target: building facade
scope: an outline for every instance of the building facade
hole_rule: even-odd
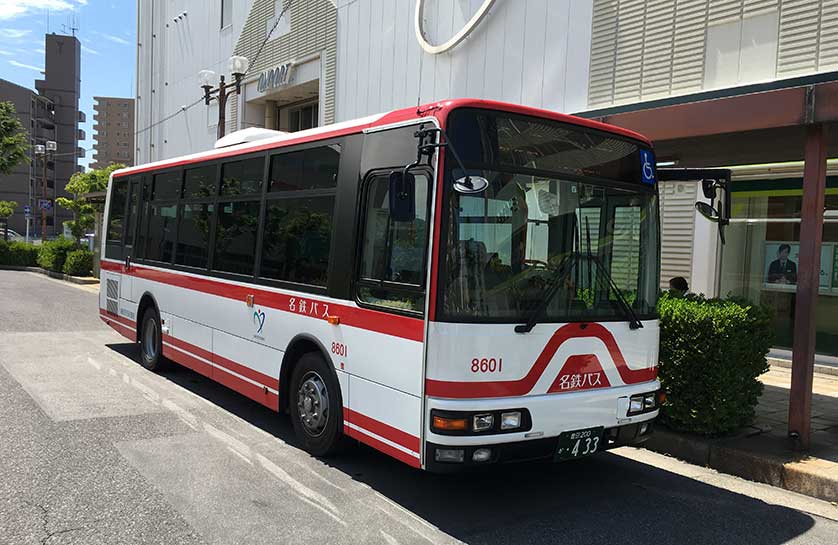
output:
[[[41,159],[36,158],[33,152],[35,145],[43,145],[46,141],[55,139],[54,105],[47,99],[28,88],[0,79],[0,100],[13,103],[20,123],[29,136],[29,145],[28,161],[17,165],[10,174],[0,176],[0,200],[8,200],[16,202],[20,205],[8,221],[9,229],[25,235],[26,223],[23,206],[28,205],[36,209],[37,198],[43,195],[44,175],[44,164]],[[55,187],[55,174],[54,163],[47,162],[46,185],[48,190]],[[40,216],[35,218],[37,225],[30,224],[30,233],[40,232]]]
[[[84,113],[79,111],[80,84],[80,41],[74,36],[47,34],[45,38],[45,63],[44,78],[35,81],[36,91],[7,82],[0,82],[0,99],[14,102],[24,127],[29,133],[29,141],[32,148],[29,165],[20,165],[13,174],[4,177],[0,189],[0,199],[17,201],[21,206],[9,220],[10,228],[22,234],[26,231],[23,205],[32,206],[33,216],[29,233],[39,237],[42,232],[38,200],[47,199],[51,204],[46,215],[46,235],[51,237],[63,233],[63,222],[72,219],[71,213],[54,205],[56,197],[67,196],[65,188],[72,175],[80,170],[77,158],[85,156],[78,142],[86,137],[78,125],[85,120]],[[46,162],[34,156],[34,146],[51,140],[57,142],[57,150],[46,155]]]
[[[94,161],[90,163],[90,168],[97,169],[104,168],[112,164],[122,164],[129,166],[134,165],[135,101],[131,98],[107,97],[94,97],[94,148],[93,157]]]
[[[793,329],[796,283],[789,277],[784,284],[771,279],[768,271],[783,249],[793,262],[800,242],[804,132],[819,118],[827,128],[833,118],[816,116],[837,98],[838,44],[838,4],[833,0],[680,0],[652,2],[641,0],[462,0],[256,0],[233,4],[234,36],[225,41],[233,52],[252,60],[241,94],[229,104],[228,130],[257,126],[290,131],[452,97],[471,97],[495,99],[594,118],[635,129],[654,139],[660,164],[678,167],[733,167],[733,219],[723,246],[715,226],[697,214],[692,204],[703,198],[696,183],[664,183],[659,187],[662,212],[662,288],[675,276],[685,276],[692,291],[710,296],[742,295],[776,309],[777,346],[790,348]],[[141,60],[137,87],[158,102],[162,95],[175,96],[138,125],[152,124],[171,115],[163,124],[137,137],[138,149],[165,146],[165,153],[147,154],[155,159],[211,147],[217,110],[202,104],[178,113],[178,108],[197,98],[191,81],[181,95],[172,95],[175,82],[162,77],[170,61],[145,66]],[[825,319],[838,308],[838,202],[838,181],[827,179],[821,288],[818,296],[817,351],[838,356],[838,322]],[[177,58],[178,72],[192,74],[209,64],[194,61],[218,42],[210,32],[210,45],[189,51],[186,38],[164,54]],[[188,15],[175,22],[189,1],[166,3],[166,18],[156,28],[160,35],[174,36]],[[822,97],[795,119],[797,92]],[[211,19],[221,14],[221,1],[207,4]],[[140,45],[140,56],[148,54],[148,39]],[[829,156],[838,157],[831,138]],[[206,124],[198,124],[198,114],[206,115]],[[738,115],[753,115],[737,125]],[[701,110],[704,117],[684,114]]]
[[[145,0],[137,3],[137,69],[135,149],[135,159],[138,164],[212,148],[215,142],[219,117],[216,102],[208,108],[203,102],[199,71],[208,70],[229,76],[228,61],[233,52],[249,13],[252,0]],[[229,114],[235,100],[228,102],[227,130],[236,130]]]

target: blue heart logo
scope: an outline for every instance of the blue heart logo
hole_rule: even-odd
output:
[[[253,319],[254,323],[258,322],[259,326],[257,330],[257,334],[261,332],[264,326],[266,315],[263,311],[259,310],[255,310],[253,315]]]

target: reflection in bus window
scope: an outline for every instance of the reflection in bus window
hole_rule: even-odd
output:
[[[218,216],[215,239],[213,263],[212,268],[219,271],[241,274],[252,275],[254,270],[256,242],[259,219],[260,202],[256,201],[218,202]]]
[[[332,229],[332,221],[335,199],[333,195],[305,198],[286,198],[267,201],[263,243],[263,250],[260,277],[317,286],[326,286]]]
[[[209,234],[214,205],[210,203],[187,204],[182,205],[177,233],[178,239],[175,263],[182,265],[203,268],[207,267]]]
[[[163,205],[151,204],[149,210],[145,254],[145,258],[149,260],[164,262],[171,262],[173,254],[176,218],[176,205]]]
[[[428,182],[424,175],[416,174],[414,192],[416,217],[409,221],[395,221],[390,214],[389,178],[384,176],[377,177],[369,185],[366,201],[365,221],[361,263],[361,280],[363,284],[359,289],[359,297],[363,302],[404,310],[421,311],[424,304],[424,291],[420,288],[424,283],[428,225]]]

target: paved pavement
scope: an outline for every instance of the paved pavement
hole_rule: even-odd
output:
[[[838,509],[834,505],[679,462],[644,450],[623,449],[567,464],[517,467],[480,475],[438,476],[415,471],[371,449],[357,445],[335,459],[317,460],[296,448],[288,420],[183,368],[175,368],[158,375],[148,373],[136,363],[136,348],[98,322],[95,292],[31,273],[0,270],[0,544],[197,543],[225,544],[272,543],[531,543],[794,543],[831,544],[838,542]]]

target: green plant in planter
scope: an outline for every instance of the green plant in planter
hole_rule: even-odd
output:
[[[664,293],[658,305],[660,316],[660,358],[659,377],[667,398],[662,408],[661,420],[673,429],[707,435],[723,434],[748,424],[753,420],[755,407],[764,388],[758,377],[768,370],[766,355],[772,345],[771,311],[766,307],[754,304],[744,299],[708,299],[698,296],[679,297]]]

